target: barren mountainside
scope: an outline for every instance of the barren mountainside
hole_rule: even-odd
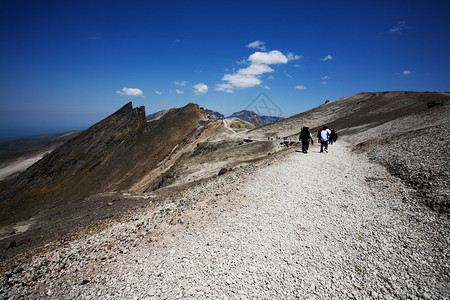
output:
[[[256,137],[264,138],[268,136],[286,136],[297,135],[303,126],[307,126],[312,129],[317,129],[324,125],[337,128],[343,133],[349,134],[357,132],[409,115],[422,112],[436,106],[443,106],[448,105],[450,93],[406,92],[377,92],[375,93],[361,93],[351,96],[344,97],[324,104],[276,123],[265,125],[250,132]]]
[[[166,114],[159,120],[146,123],[144,107],[132,108],[132,104],[128,103],[114,114],[93,126],[67,142],[35,164],[12,182],[3,182],[4,187],[0,195],[0,221],[2,225],[28,218],[43,209],[78,201],[93,194],[116,189],[127,189],[149,170],[154,169],[159,162],[182,140],[198,127],[198,121],[207,118],[194,104],[190,104],[180,109],[174,110]]]
[[[144,107],[134,108],[130,102],[115,113],[69,140],[15,178],[0,181],[0,227],[0,245],[4,251],[16,237],[17,233],[10,235],[10,225],[19,222],[29,229],[22,237],[19,250],[40,243],[45,243],[45,239],[55,238],[92,223],[111,218],[136,207],[151,204],[154,197],[164,198],[223,173],[263,159],[273,154],[292,150],[286,146],[295,145],[301,127],[308,126],[313,130],[313,136],[319,127],[326,125],[335,127],[340,134],[340,138],[359,151],[367,153],[369,157],[412,186],[418,192],[429,207],[447,213],[450,207],[448,196],[450,171],[447,163],[449,155],[449,93],[389,92],[375,93],[362,93],[332,101],[308,111],[278,122],[257,128],[252,124],[236,118],[215,121],[208,118],[208,114],[196,105],[191,103],[182,108],[166,110],[151,121],[146,121]],[[292,142],[284,143],[266,137],[291,137]],[[37,234],[45,238],[32,239]],[[443,133],[437,137],[436,132]]]

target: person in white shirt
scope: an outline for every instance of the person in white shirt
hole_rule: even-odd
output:
[[[321,149],[320,152],[323,153],[325,149],[325,152],[328,152],[328,142],[331,132],[332,131],[325,126],[324,125],[322,129],[320,132],[321,145]]]

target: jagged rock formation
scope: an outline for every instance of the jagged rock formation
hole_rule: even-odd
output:
[[[146,115],[146,120],[149,121],[157,120],[159,119],[169,112],[173,110],[174,110],[174,108],[170,108],[168,109],[167,109],[151,114],[147,116]]]
[[[0,195],[0,224],[7,224],[28,218],[41,210],[70,202],[79,201],[91,195],[109,190],[127,189],[137,181],[145,174],[156,167],[158,163],[172,151],[174,147],[199,127],[198,121],[206,119],[206,115],[194,104],[189,104],[185,107],[168,112],[159,120],[152,122],[146,122],[144,107],[132,108],[133,104],[129,103],[106,119],[96,124],[61,146],[38,162],[12,182],[2,182],[2,191]]]

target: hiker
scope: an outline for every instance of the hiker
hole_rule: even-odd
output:
[[[303,127],[300,133],[299,138],[302,144],[302,152],[306,154],[308,150],[309,146],[309,145],[310,140],[312,145],[313,144],[313,140],[312,135],[309,129],[309,127]]]
[[[328,144],[329,138],[331,131],[325,126],[324,125],[322,129],[320,132],[320,136],[321,148],[320,152],[323,153],[323,151],[328,152]]]
[[[334,128],[331,128],[329,139],[329,144],[333,145],[332,144],[336,141],[336,132]]]

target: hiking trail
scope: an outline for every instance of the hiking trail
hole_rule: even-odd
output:
[[[151,298],[174,299],[224,299],[247,298],[270,299],[319,298],[427,298],[449,297],[448,264],[448,238],[442,238],[448,231],[448,219],[415,203],[413,192],[398,179],[390,175],[382,166],[369,162],[364,155],[352,153],[341,140],[329,147],[329,153],[319,153],[319,146],[315,144],[306,155],[296,151],[275,155],[253,168],[240,168],[187,190],[174,201],[156,211],[145,211],[128,223],[120,223],[93,236],[74,241],[65,247],[37,257],[27,268],[55,270],[37,280],[36,288],[20,287],[26,295],[55,298],[104,298],[144,299]]]

